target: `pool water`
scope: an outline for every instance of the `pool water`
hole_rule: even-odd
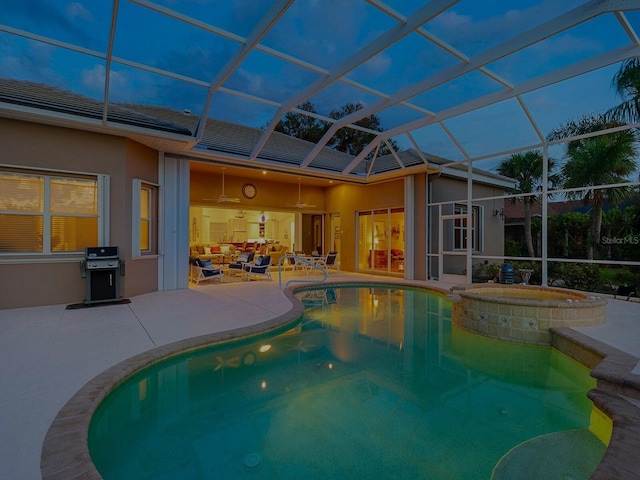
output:
[[[276,335],[229,344],[171,358],[140,372],[113,391],[100,406],[90,425],[89,446],[93,461],[104,479],[242,479],[246,478],[313,479],[391,478],[396,479],[489,479],[500,458],[515,447],[537,436],[571,430],[587,432],[592,406],[585,393],[596,385],[586,369],[554,349],[497,342],[451,327],[451,303],[442,294],[416,289],[387,286],[363,287],[312,289],[297,295],[307,307],[303,319]],[[588,478],[600,459],[597,455],[584,463],[582,475],[571,472],[572,478]]]

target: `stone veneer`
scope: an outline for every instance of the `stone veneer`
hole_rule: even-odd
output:
[[[580,327],[600,325],[606,321],[606,299],[571,290],[548,287],[517,285],[483,284],[463,287],[452,287],[449,297],[452,301],[452,322],[457,326],[468,331],[492,338],[514,342],[538,345],[551,345],[550,327]]]

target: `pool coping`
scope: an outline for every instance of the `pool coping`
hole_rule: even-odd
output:
[[[551,345],[592,370],[590,375],[596,379],[596,388],[588,392],[588,396],[597,407],[613,420],[613,429],[609,444],[601,461],[590,479],[595,480],[625,479],[640,480],[640,458],[637,453],[640,443],[640,375],[632,373],[639,361],[635,356],[628,354],[570,328],[551,328],[552,338]]]
[[[90,457],[87,440],[91,418],[102,401],[116,386],[139,370],[170,356],[217,344],[221,344],[245,337],[268,333],[295,321],[302,315],[305,306],[294,295],[300,289],[363,285],[400,286],[429,290],[447,296],[448,290],[430,286],[426,287],[407,282],[370,281],[356,282],[343,282],[338,281],[319,284],[303,284],[285,289],[283,293],[293,306],[288,312],[272,319],[253,325],[194,337],[147,350],[107,369],[85,384],[59,411],[47,432],[42,446],[40,466],[43,480],[102,480]],[[589,397],[597,407],[613,419],[613,433],[607,450],[592,479],[603,480],[613,478],[635,480],[640,480],[640,461],[637,457],[637,447],[640,443],[640,408],[624,398],[640,400],[640,376],[631,373],[638,359],[569,328],[552,328],[552,346],[575,359],[592,370],[592,376],[597,379],[597,388],[589,392]]]

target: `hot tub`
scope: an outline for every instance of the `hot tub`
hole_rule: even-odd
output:
[[[600,325],[606,321],[606,299],[582,292],[559,288],[524,285],[476,284],[476,285],[453,287],[449,297],[452,301],[452,322],[459,327],[471,332],[498,339],[530,344],[549,345],[551,340],[549,327],[580,327]]]

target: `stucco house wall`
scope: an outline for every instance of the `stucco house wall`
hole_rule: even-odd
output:
[[[138,178],[153,184],[158,183],[158,153],[130,140],[114,136],[9,119],[0,117],[0,143],[3,153],[1,163],[6,166],[25,167],[47,171],[110,175],[109,208],[109,245],[120,246],[120,256],[126,261],[126,276],[121,277],[121,293],[124,297],[157,290],[158,282],[158,264],[156,256],[141,260],[131,261],[132,230],[131,224],[132,210],[132,180]],[[86,281],[81,278],[79,265],[85,254],[60,253],[46,256],[34,254],[28,255],[0,254],[0,308],[9,308],[82,302],[86,295]]]
[[[474,263],[483,261],[483,256],[495,256],[499,257],[504,255],[504,227],[502,218],[494,213],[504,208],[504,201],[499,198],[489,200],[472,200],[472,205],[481,207],[481,230],[482,240],[480,249],[473,251]],[[466,179],[451,178],[441,175],[430,182],[431,194],[430,203],[438,203],[447,202],[442,207],[442,215],[453,214],[453,203],[466,204],[467,188]],[[429,209],[430,229],[430,253],[436,253],[453,250],[453,220],[447,220],[440,222],[437,206],[433,206]],[[445,255],[443,262],[443,270],[445,274],[466,275],[466,256]],[[473,186],[473,198],[479,198],[499,196],[504,193],[504,187],[476,182]],[[437,276],[439,258],[431,257],[431,277]],[[439,243],[441,222],[443,227],[442,237],[443,245]]]
[[[356,236],[357,211],[400,207],[404,206],[404,180],[394,180],[386,182],[368,185],[360,185],[342,184],[331,187],[327,187],[325,193],[327,214],[325,220],[325,244],[330,245],[329,218],[330,213],[340,213],[342,231],[341,242],[340,261],[341,269],[348,271],[357,271],[357,254],[358,240]]]

